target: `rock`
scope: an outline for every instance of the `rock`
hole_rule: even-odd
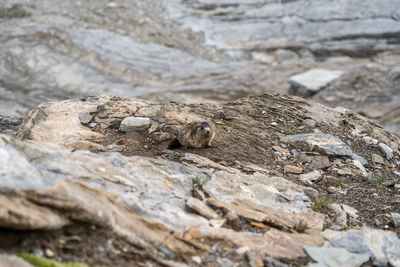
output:
[[[314,128],[316,126],[316,122],[315,120],[307,119],[303,121],[303,124],[311,128]]]
[[[366,144],[371,145],[376,145],[378,144],[378,140],[367,136],[364,136],[362,139]]]
[[[369,254],[360,254],[352,253],[347,250],[343,248],[321,247],[314,247],[304,246],[304,250],[311,259],[317,263],[312,263],[308,266],[315,267],[319,266],[334,267],[339,266],[358,267],[369,260]]]
[[[192,256],[192,261],[195,263],[200,265],[202,262],[201,258],[198,256]]]
[[[304,182],[305,181],[312,181],[310,182],[320,179],[322,172],[318,170],[314,170],[314,171],[308,173],[300,174],[298,178],[299,180]]]
[[[108,2],[106,6],[109,8],[115,8],[119,7],[119,4],[115,2]]]
[[[250,251],[250,248],[246,246],[241,247],[237,248],[235,252],[240,255],[244,255],[247,251]]]
[[[124,132],[135,131],[140,131],[145,130],[149,128],[151,124],[151,122],[149,118],[137,117],[128,117],[123,119],[120,126],[120,130]]]
[[[2,254],[0,254],[0,266],[8,267],[6,266],[15,267],[32,267],[34,266],[25,261],[21,258],[14,255]]]
[[[46,248],[44,252],[44,254],[48,257],[54,257],[55,254],[54,251],[48,248]]]
[[[272,146],[273,149],[278,152],[283,153],[289,153],[289,150],[281,147],[279,146]]]
[[[219,218],[218,214],[216,212],[201,201],[195,198],[188,198],[186,201],[186,206],[190,209],[195,211],[208,219],[215,219]]]
[[[310,96],[316,93],[321,90],[325,87],[331,82],[340,77],[344,73],[341,71],[330,70],[322,69],[313,69],[303,73],[291,77],[288,81],[291,85],[291,90],[295,95],[306,96]]]
[[[343,210],[341,205],[337,203],[334,203],[330,204],[331,209],[335,212],[336,216],[335,219],[335,223],[339,225],[339,228],[346,226],[347,226],[348,222],[347,219],[347,215],[345,211]]]
[[[79,117],[81,123],[83,124],[87,124],[92,120],[92,116],[87,112],[80,114]]]
[[[352,163],[355,166],[361,171],[364,176],[367,176],[368,174],[368,173],[364,167],[361,163],[361,162],[357,160],[353,160]]]
[[[289,135],[281,138],[281,141],[288,143],[294,146],[299,149],[302,149],[308,151],[316,151],[324,153],[328,155],[348,156],[352,156],[352,151],[350,147],[346,144],[342,142],[339,138],[330,134],[320,133],[312,133],[310,134]]]
[[[379,143],[379,147],[381,148],[382,152],[384,152],[386,156],[387,159],[389,160],[393,158],[393,151],[390,147],[383,143]]]
[[[363,165],[369,164],[368,163],[368,161],[362,157],[358,155],[355,153],[352,154],[352,158],[353,160],[357,160]]]
[[[358,218],[357,212],[358,214],[358,212],[359,211],[354,208],[345,204],[341,204],[342,209],[351,217],[356,219],[357,218]]]
[[[387,231],[364,228],[363,230],[349,230],[343,236],[329,238],[331,244],[335,247],[344,248],[353,253],[367,254],[372,257],[373,263],[379,266],[387,266],[389,263],[393,266],[399,266],[400,264],[399,254],[400,248],[400,240],[395,233]]]
[[[396,227],[400,227],[400,214],[398,213],[391,213],[391,214],[393,221],[393,222]]]
[[[302,173],[303,169],[301,167],[290,165],[285,165],[284,167],[284,171],[290,173],[298,174]]]
[[[383,157],[380,156],[376,154],[372,154],[371,158],[372,162],[380,164],[384,164],[384,160]]]

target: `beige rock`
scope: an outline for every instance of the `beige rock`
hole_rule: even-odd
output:
[[[279,146],[272,146],[273,149],[278,152],[283,153],[289,153],[289,150],[281,147]]]
[[[191,198],[186,199],[186,206],[191,209],[195,211],[199,214],[207,218],[208,219],[215,219],[219,218],[218,214],[216,212],[201,201],[195,198],[189,197]]]
[[[298,174],[302,173],[303,169],[301,167],[290,165],[285,165],[284,167],[284,171],[290,173]]]

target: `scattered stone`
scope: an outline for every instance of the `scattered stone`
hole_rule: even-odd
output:
[[[314,128],[316,125],[316,121],[311,119],[307,119],[303,121],[303,124],[306,126],[311,127],[309,128]]]
[[[370,137],[369,136],[365,136],[361,139],[368,145],[376,145],[378,144],[378,140]]]
[[[360,156],[355,153],[352,154],[352,158],[353,160],[357,160],[363,165],[369,164],[368,163],[368,161],[361,156]]]
[[[291,152],[294,156],[295,155],[299,154],[299,153],[296,149],[292,149]]]
[[[372,154],[371,159],[372,157],[372,162],[380,164],[384,164],[384,158],[376,154]]]
[[[80,114],[79,117],[80,121],[82,124],[86,124],[90,122],[91,121],[93,117],[87,112]]]
[[[345,204],[342,204],[341,206],[344,211],[351,217],[356,219],[357,217],[358,219],[358,210],[352,207]]]
[[[389,160],[393,158],[393,151],[390,147],[383,143],[379,143],[379,147],[381,148],[382,152],[384,152],[386,154],[386,158]]]
[[[149,118],[139,117],[127,117],[123,119],[120,126],[120,130],[124,132],[135,131],[140,131],[145,130],[149,128],[151,124],[151,122]]]
[[[289,153],[289,150],[286,149],[279,146],[272,146],[273,149],[278,152],[283,153]]]
[[[236,249],[236,253],[239,255],[243,255],[248,251],[250,251],[250,248],[246,246],[242,246],[244,247],[240,247]]]
[[[192,256],[192,261],[195,262],[195,263],[200,265],[202,262],[201,258],[198,256]]]
[[[350,147],[339,139],[339,138],[330,134],[320,133],[311,133],[309,134],[289,135],[281,138],[281,141],[288,143],[294,146],[299,149],[310,151],[316,151],[324,153],[328,155],[348,156],[352,156],[352,151]]]
[[[285,165],[284,167],[284,171],[290,173],[298,174],[302,173],[303,169],[300,167],[292,165]]]
[[[361,163],[361,162],[357,160],[353,160],[353,162],[352,162],[354,166],[355,166],[361,171],[364,176],[368,175],[368,173],[364,167]]]
[[[343,73],[342,71],[338,71],[322,69],[313,69],[308,71],[291,77],[288,81],[291,85],[291,90],[295,95],[306,96],[310,96],[314,94],[325,87],[331,82],[336,79],[340,77]]]
[[[314,171],[308,173],[300,174],[298,178],[298,179],[303,182],[305,181],[309,181],[311,182],[317,180],[321,177],[322,173],[322,172],[318,170],[314,170]]]
[[[201,201],[195,198],[189,197],[191,198],[186,199],[186,205],[190,210],[194,210],[195,211],[199,214],[207,218],[208,219],[215,219],[219,218],[218,214],[216,212]]]
[[[304,246],[304,250],[311,259],[318,263],[312,263],[307,266],[314,267],[321,266],[328,267],[344,266],[349,267],[358,267],[369,260],[369,254],[358,254],[349,252],[348,250],[343,248],[323,247],[314,247]]]
[[[54,257],[55,253],[49,248],[46,248],[45,251],[44,250],[46,256],[49,257]]]
[[[399,147],[398,143],[391,141],[389,145],[389,146],[393,151],[397,151]]]
[[[347,225],[347,216],[346,212],[342,209],[341,205],[337,203],[331,203],[330,205],[331,209],[335,212],[336,216],[335,217],[335,223],[339,225],[339,229],[340,228]]]
[[[270,125],[275,126],[277,126],[277,123],[275,122],[271,122]]]
[[[391,213],[392,218],[395,226],[398,227],[400,227],[400,213]]]

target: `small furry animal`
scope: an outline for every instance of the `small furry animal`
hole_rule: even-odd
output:
[[[215,131],[211,125],[206,122],[193,122],[186,125],[180,129],[177,135],[177,139],[172,142],[169,147],[170,149],[177,148],[181,146],[185,148],[194,148],[209,147],[215,136]]]

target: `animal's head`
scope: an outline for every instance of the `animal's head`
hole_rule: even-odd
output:
[[[211,136],[213,131],[213,130],[210,124],[206,122],[202,122],[197,126],[196,131],[197,133],[205,136]]]

